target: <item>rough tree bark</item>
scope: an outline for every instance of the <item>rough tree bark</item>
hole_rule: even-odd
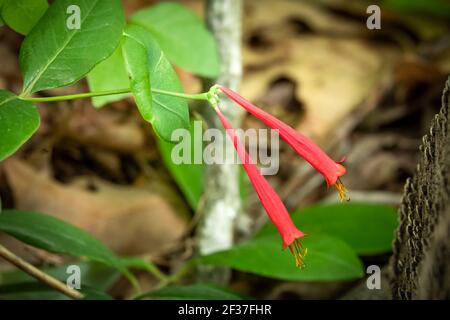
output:
[[[399,212],[400,218],[400,225],[397,231],[390,265],[391,269],[390,278],[393,299],[450,299],[450,247],[449,243],[450,231],[450,89],[450,77],[446,84],[442,99],[442,107],[439,113],[435,116],[429,132],[424,138],[420,149],[421,157],[415,175],[406,182],[404,194]]]
[[[342,298],[347,299],[450,299],[450,192],[450,77],[444,89],[441,109],[432,122],[429,133],[424,137],[420,150],[420,159],[414,176],[407,180],[399,212],[400,225],[396,232],[393,248],[393,254],[387,268],[383,268],[381,282],[383,290],[368,290],[365,280]],[[390,283],[390,288],[384,284]]]
[[[205,192],[201,210],[202,218],[197,233],[197,241],[200,254],[207,254],[229,248],[233,243],[234,226],[236,218],[241,208],[238,183],[238,166],[231,164],[206,165],[205,182]],[[240,84],[242,72],[241,57],[241,0],[207,0],[206,17],[208,26],[212,32],[218,44],[221,63],[221,71],[219,77],[214,82],[228,87],[234,90],[238,90]],[[223,112],[235,128],[240,126],[242,111],[230,102],[222,100],[220,105]],[[218,282],[226,282],[229,273],[223,270],[208,268],[202,268],[199,272],[199,277],[203,280]],[[206,121],[209,128],[218,128],[223,131],[220,121],[211,108],[204,108],[202,115]]]

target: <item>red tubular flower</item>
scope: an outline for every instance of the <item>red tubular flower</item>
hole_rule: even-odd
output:
[[[242,162],[248,176],[259,198],[269,217],[281,235],[283,244],[282,247],[284,250],[288,246],[294,257],[297,267],[303,266],[303,258],[307,251],[302,252],[302,248],[298,239],[306,235],[296,228],[286,208],[277,194],[264,177],[260,174],[259,170],[252,160],[230,124],[218,108],[215,109],[233,144]]]
[[[326,181],[328,186],[334,185],[338,191],[341,201],[347,199],[346,194],[346,190],[339,177],[345,174],[346,170],[342,164],[344,160],[337,162],[333,160],[312,141],[308,138],[301,134],[291,127],[268,113],[257,107],[235,92],[222,86],[217,87],[226,95],[249,112],[264,122],[268,126],[273,129],[277,129],[280,135],[294,150],[314,167],[318,172],[322,174]]]

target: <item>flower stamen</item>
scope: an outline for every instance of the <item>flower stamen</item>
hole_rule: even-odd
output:
[[[335,182],[335,186],[338,192],[339,196],[341,202],[348,201],[346,202],[350,201],[350,199],[347,195],[347,190],[341,180],[338,177],[336,184]]]
[[[296,238],[293,243],[291,243],[288,247],[290,251],[294,257],[296,265],[298,268],[302,268],[305,266],[304,261],[305,256],[306,258],[307,253],[307,249],[306,247],[303,251],[300,241]]]

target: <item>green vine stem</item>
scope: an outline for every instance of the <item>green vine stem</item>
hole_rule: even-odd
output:
[[[164,279],[160,279],[160,282],[151,290],[153,291],[161,289],[167,286],[180,281],[187,275],[189,274],[189,273],[196,264],[197,263],[196,259],[195,259],[187,261],[176,273],[175,273],[169,276],[164,275]],[[134,296],[132,300],[139,300],[144,298],[148,296],[149,292],[141,294]]]
[[[48,97],[19,97],[21,100],[33,102],[50,102],[71,100],[102,96],[130,93],[132,89],[128,88],[118,89],[113,90],[101,91],[82,93],[67,95]],[[152,88],[151,90],[153,94],[154,93],[171,96],[188,99],[197,100],[201,100],[208,101],[208,92],[196,94],[186,94],[177,92],[173,92],[159,89]]]

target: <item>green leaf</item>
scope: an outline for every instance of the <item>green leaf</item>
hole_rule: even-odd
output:
[[[6,0],[2,7],[0,4],[1,10],[1,15],[4,22],[12,29],[21,34],[26,35],[32,29],[48,8],[47,0]]]
[[[251,194],[252,190],[252,185],[248,176],[243,166],[239,166],[239,176],[238,178],[239,184],[240,200],[241,198],[242,207],[247,207],[249,200],[249,195]]]
[[[312,237],[320,237],[324,233],[334,236],[344,241],[348,244],[360,255],[365,255],[378,254],[391,251],[394,232],[398,224],[396,212],[392,207],[384,205],[356,203],[343,203],[341,204],[333,204],[319,205],[299,210],[292,214],[292,219],[297,226]],[[268,224],[260,231],[259,236],[278,233],[272,224]]]
[[[55,290],[39,282],[35,281],[35,282],[14,283],[12,284],[2,285],[0,288],[0,300],[71,300],[70,298]]]
[[[7,285],[0,287],[0,300],[71,300],[69,297],[39,282],[26,282],[22,283],[16,283]],[[85,295],[84,300],[112,300],[112,298],[107,294],[92,288],[86,287],[79,291]]]
[[[226,251],[219,252],[198,258],[200,263],[230,267],[244,272],[248,272],[263,276],[284,280],[321,281],[326,281],[347,280],[361,278],[364,274],[363,269],[363,265],[355,253],[346,243],[339,239],[323,234],[319,236],[310,236],[301,239],[302,246],[308,250],[307,256],[305,258],[305,267],[300,269],[295,266],[294,259],[289,250],[281,251],[281,241],[279,235],[270,235],[256,238]]]
[[[0,27],[4,25],[4,22],[1,16],[1,11],[4,4],[5,0],[0,0]]]
[[[0,161],[1,161],[12,154],[23,144],[29,139],[38,128],[40,124],[40,117],[36,108],[32,103],[18,99],[19,98],[12,93],[4,90],[0,90]]]
[[[43,272],[65,283],[70,275],[66,272],[68,265],[76,265],[80,268],[81,276],[81,291],[85,296],[85,300],[108,300],[112,298],[103,292],[110,289],[117,281],[120,277],[120,273],[116,270],[105,265],[92,262],[78,261],[61,266],[41,269]],[[0,273],[0,299],[41,300],[68,300],[69,298],[61,293],[39,282],[28,274],[17,270]]]
[[[241,300],[244,298],[236,293],[226,288],[211,284],[193,284],[195,285],[179,286],[175,286],[167,287],[146,293],[138,297],[139,299],[148,298],[160,299],[169,300]]]
[[[112,55],[105,60],[99,63],[87,76],[87,80],[91,91],[103,91],[126,88],[130,88],[130,84],[123,60],[122,49],[121,45],[119,45]],[[92,98],[94,106],[98,108],[108,103],[120,100],[130,96],[130,94],[116,94],[118,95],[101,96]]]
[[[173,148],[178,148],[176,144],[159,139],[157,141],[163,160],[167,168],[170,172],[180,189],[186,198],[191,207],[196,210],[204,189],[204,175],[203,177],[204,167],[202,164],[195,164],[193,160],[194,159],[195,141],[202,141],[202,130],[198,134],[195,130],[196,126],[201,126],[201,122],[192,122],[189,131],[186,131],[186,135],[183,136],[182,141],[186,142],[186,147],[182,150],[186,151],[190,150],[190,162],[186,163],[175,164],[172,157],[172,152],[177,152]],[[201,145],[199,150],[203,150]]]
[[[104,292],[98,290],[94,288],[85,287],[80,290],[83,295],[84,293],[84,299],[82,300],[114,300],[111,296]]]
[[[403,14],[413,13],[425,16],[426,15],[443,19],[447,19],[450,18],[450,3],[446,0],[383,0],[381,4],[383,8],[390,9],[396,11],[398,11]]]
[[[66,272],[68,265],[76,265],[80,267],[81,275],[81,292],[85,295],[85,299],[92,299],[99,300],[112,299],[103,292],[109,290],[117,281],[120,277],[120,273],[116,270],[105,265],[92,262],[79,261],[57,267],[45,268],[42,271],[65,283],[69,275]],[[55,290],[39,282],[28,274],[17,270],[0,273],[0,299],[41,300],[68,300],[69,298]]]
[[[40,269],[45,273],[65,283],[70,275],[66,272],[69,265],[77,265],[80,269],[82,281],[81,284],[82,288],[86,286],[102,291],[107,291],[118,281],[121,275],[117,270],[100,263],[84,261],[77,261],[65,265]],[[0,285],[2,286],[20,283],[33,282],[37,282],[37,280],[28,274],[18,270],[13,270],[0,273]]]
[[[86,257],[94,261],[100,262],[115,268],[126,274],[126,270],[122,265],[119,260],[109,248],[86,232],[80,229],[54,217],[44,214],[11,210],[3,210],[0,214],[0,231],[4,232],[28,244],[51,252],[81,257]]]
[[[206,28],[200,18],[195,14],[181,5],[176,3],[161,3],[139,11],[131,17],[131,23],[144,27],[151,32],[171,62],[187,70],[202,76],[213,78],[219,74],[219,63],[218,52],[214,38]]]
[[[131,89],[142,117],[153,125],[156,133],[163,139],[170,141],[172,132],[176,129],[181,128],[189,128],[189,114],[186,100],[182,98],[164,95],[155,93],[151,93],[151,88],[175,92],[182,92],[182,88],[178,78],[175,72],[156,42],[146,30],[138,26],[131,26],[127,27],[124,33],[125,37],[123,44],[123,53],[127,70],[130,77],[131,85]]]
[[[151,85],[150,78],[151,70],[149,58],[150,54],[145,40],[142,40],[132,34],[133,29],[129,27],[125,30],[125,38],[122,49],[131,83],[129,84],[138,108],[143,118],[154,125],[156,131],[157,126],[153,115],[152,100]],[[142,33],[142,37],[146,37],[146,35]]]
[[[89,1],[79,0],[56,0],[50,7],[22,43],[20,54],[20,64],[24,79],[24,95],[41,90],[68,85],[80,79],[86,74],[98,63],[111,55],[119,43],[124,25],[124,16],[120,0],[93,0]],[[80,9],[80,28],[69,29],[67,25],[68,19],[74,14],[67,14],[67,8],[72,5],[77,5]]]

